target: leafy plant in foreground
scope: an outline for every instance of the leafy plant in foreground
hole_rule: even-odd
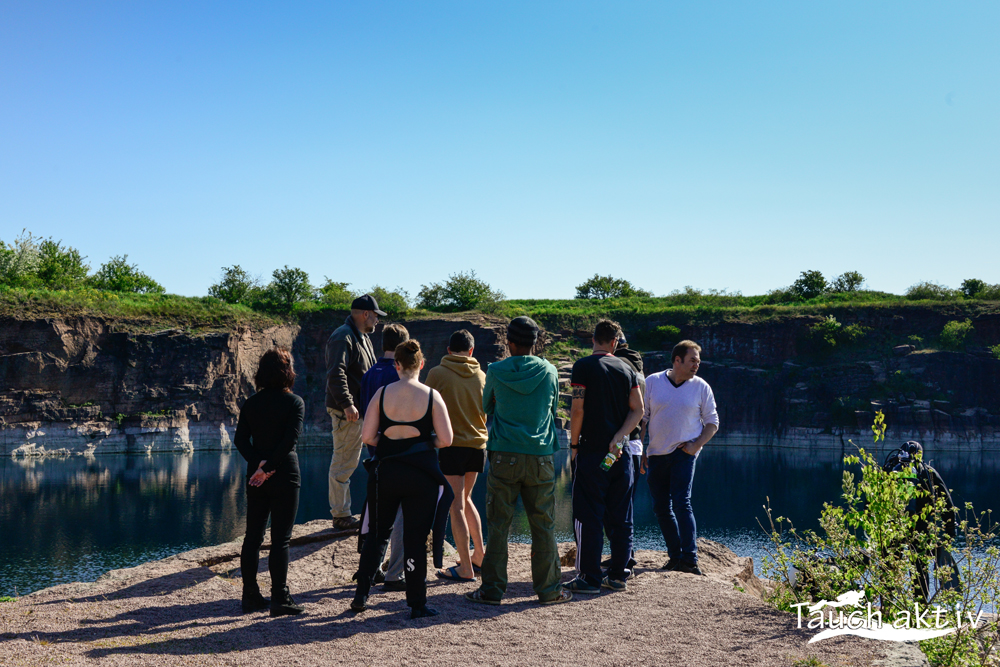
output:
[[[913,471],[885,471],[868,451],[858,447],[858,453],[844,457],[845,465],[860,467],[860,480],[849,470],[844,471],[840,504],[824,503],[820,518],[821,531],[797,531],[784,517],[774,517],[769,504],[765,508],[772,544],[762,564],[763,574],[776,582],[767,599],[776,608],[790,610],[795,604],[823,599],[831,600],[848,591],[863,590],[868,601],[888,618],[900,610],[912,610],[915,602],[943,607],[953,619],[956,611],[977,615],[980,611],[997,609],[1000,604],[1000,551],[989,511],[976,515],[970,503],[965,506],[966,516],[957,523],[955,540],[946,529],[952,510],[940,494],[935,496],[912,481]],[[949,635],[921,642],[921,648],[935,666],[993,665],[999,635],[995,616],[977,628],[968,623]],[[915,581],[937,549],[946,549],[955,557],[955,568],[938,565],[933,573],[940,583],[926,601]],[[873,428],[875,444],[885,439],[885,417],[878,411]],[[909,510],[920,499],[924,508],[919,513]],[[961,587],[951,585],[957,576]]]

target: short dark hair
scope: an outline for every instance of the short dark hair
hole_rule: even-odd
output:
[[[606,344],[617,340],[622,332],[620,325],[615,321],[607,319],[601,319],[595,327],[593,339],[599,344]]]
[[[690,340],[682,340],[673,347],[671,358],[671,364],[678,356],[683,362],[690,350],[695,350],[700,353],[702,349],[700,345]]]
[[[448,349],[454,352],[466,352],[474,348],[475,341],[471,333],[464,329],[453,332],[449,342]]]
[[[255,386],[258,391],[269,388],[289,390],[293,387],[296,376],[292,357],[288,349],[280,347],[275,347],[262,354],[254,379]]]
[[[403,342],[409,339],[409,334],[407,329],[401,324],[389,324],[383,328],[382,335],[382,352],[395,351],[396,347]]]
[[[420,365],[423,360],[423,356],[419,342],[415,339],[409,339],[399,345],[395,350],[394,360],[403,369],[409,371],[419,369]]]

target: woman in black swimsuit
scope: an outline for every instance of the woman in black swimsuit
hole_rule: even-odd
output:
[[[447,409],[439,393],[419,382],[418,375],[424,363],[419,343],[411,338],[395,349],[395,365],[400,379],[376,392],[367,408],[361,440],[377,449],[369,467],[369,501],[373,526],[363,546],[357,578],[358,586],[350,608],[356,612],[364,611],[374,575],[383,559],[397,511],[402,505],[406,597],[412,618],[435,616],[438,612],[426,606],[427,537],[431,530],[440,501],[443,478],[437,463],[436,448],[450,447],[453,434]]]

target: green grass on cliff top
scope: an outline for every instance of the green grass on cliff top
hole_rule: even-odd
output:
[[[502,302],[494,315],[505,319],[528,314],[547,328],[587,328],[604,316],[627,322],[642,320],[679,326],[730,323],[762,323],[806,316],[846,315],[855,310],[876,310],[937,309],[956,319],[1000,312],[1000,302],[955,298],[944,300],[910,300],[902,296],[881,292],[858,292],[847,294],[830,294],[798,303],[770,303],[771,295],[752,296],[699,294],[677,294],[665,297],[594,300],[575,299],[555,300],[516,299]],[[173,295],[120,294],[86,288],[68,291],[0,288],[0,316],[28,319],[47,317],[90,316],[114,319],[122,328],[143,331],[171,328],[184,328],[203,332],[230,330],[240,327],[265,328],[327,311],[343,311],[345,307],[328,307],[315,302],[300,304],[292,314],[284,316],[259,312],[244,306],[227,304],[211,297],[186,297]],[[412,310],[394,319],[461,318],[461,313],[436,313],[420,310]]]
[[[183,328],[199,332],[226,331],[241,327],[263,328],[280,324],[283,320],[274,316],[253,311],[243,306],[227,304],[211,297],[202,298],[152,294],[123,294],[85,288],[67,291],[0,289],[0,316],[28,319],[55,317],[87,316],[114,319],[118,325],[127,330],[146,331],[167,328]]]

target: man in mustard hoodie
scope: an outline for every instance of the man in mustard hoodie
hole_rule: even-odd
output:
[[[451,447],[439,450],[439,465],[456,495],[450,509],[452,530],[460,560],[458,565],[437,572],[439,578],[467,582],[475,581],[475,572],[480,569],[484,556],[481,521],[471,496],[478,475],[484,471],[487,436],[486,417],[481,404],[486,377],[473,355],[474,339],[469,331],[462,329],[452,334],[447,351],[440,364],[429,371],[426,384],[440,393],[447,407],[454,434]],[[473,544],[473,553],[469,551],[470,536]]]
[[[553,604],[567,601],[573,596],[562,588],[559,556],[554,534],[555,486],[554,454],[559,448],[555,424],[558,401],[558,373],[551,363],[531,354],[540,328],[531,318],[522,316],[510,321],[507,331],[507,341],[511,356],[488,367],[483,396],[483,408],[486,414],[493,415],[487,446],[489,465],[487,480],[487,513],[488,539],[482,570],[482,583],[479,589],[465,595],[471,602],[498,605],[507,589],[508,537],[518,495],[522,499],[532,536],[531,561],[533,588],[542,604]]]

